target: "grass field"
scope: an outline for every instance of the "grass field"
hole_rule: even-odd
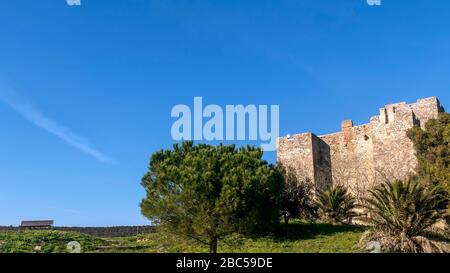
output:
[[[133,252],[156,253],[175,253],[179,252],[188,253],[200,253],[208,251],[208,247],[194,241],[158,233],[111,239],[95,237],[74,232],[50,231],[5,231],[0,233],[0,252],[7,253],[15,252],[48,253],[61,253],[68,252],[66,245],[73,240],[80,243],[82,247],[82,252]],[[219,252],[224,253],[341,253],[364,252],[356,246],[365,229],[353,226],[339,226],[323,224],[294,223],[270,236],[258,237],[245,237],[237,234],[229,236],[219,242]]]

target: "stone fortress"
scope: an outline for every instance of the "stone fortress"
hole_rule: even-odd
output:
[[[380,109],[379,115],[371,118],[368,124],[354,126],[351,120],[342,121],[341,132],[319,136],[312,133],[305,133],[277,139],[277,161],[295,174],[299,181],[312,181],[318,189],[331,184],[344,185],[356,196],[364,195],[369,189],[381,181],[404,178],[415,171],[417,160],[413,144],[406,134],[407,130],[416,125],[423,127],[428,120],[438,117],[438,113],[445,111],[436,97],[420,99],[415,103],[409,104],[404,102],[387,105]]]

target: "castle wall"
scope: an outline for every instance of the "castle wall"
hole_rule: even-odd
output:
[[[410,104],[403,103],[390,104],[380,109],[379,115],[370,119],[370,123],[354,127],[351,120],[342,121],[341,132],[319,136],[309,133],[302,134],[287,138],[279,138],[277,142],[277,156],[278,162],[294,170],[300,181],[306,178],[311,179],[318,187],[322,188],[332,184],[346,185],[355,196],[362,196],[373,186],[385,180],[402,179],[415,171],[417,160],[413,144],[406,135],[407,130],[417,124],[423,126],[430,118],[437,118],[439,112],[443,109],[437,98],[420,99],[416,103]]]
[[[362,187],[369,184],[372,180],[374,175],[373,154],[372,129],[370,125],[366,125],[351,127],[347,127],[343,124],[341,132],[333,134],[321,136],[319,137],[330,147],[331,159],[331,167],[332,183],[335,184],[343,185],[351,189],[356,193]]]
[[[308,180],[315,183],[316,188],[324,188],[332,183],[331,174],[331,166],[330,149],[327,143],[326,143],[320,138],[311,133],[305,133],[286,138],[279,138],[277,142],[277,161],[283,165],[288,171],[294,171],[300,183]]]
[[[410,107],[414,113],[416,118],[420,123],[421,127],[424,128],[425,123],[430,119],[437,117],[437,116],[439,112],[443,112],[444,110],[438,99],[435,97],[431,97],[433,98],[419,99],[417,103],[413,104],[410,104]]]
[[[309,133],[305,133],[303,134],[295,135],[291,137],[281,138],[277,138],[277,161],[290,171],[294,171],[297,177],[302,181],[307,179],[315,182],[314,168],[313,151],[313,134]]]
[[[390,116],[389,120],[382,122],[382,120],[372,120],[371,124],[374,147],[373,154],[373,160],[375,177],[378,182],[395,179],[402,179],[414,172],[417,164],[417,159],[412,141],[407,137],[406,132],[416,124],[419,123],[412,109],[409,105],[403,103],[401,104],[389,105],[385,108]],[[437,111],[435,116],[437,118]]]

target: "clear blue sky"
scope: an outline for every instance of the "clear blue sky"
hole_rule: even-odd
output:
[[[310,131],[320,134],[339,130],[341,120],[351,118],[358,124],[367,122],[386,103],[403,101],[412,102],[421,97],[438,96],[443,104],[450,107],[450,1],[434,0],[383,0],[380,7],[369,7],[364,0],[291,0],[193,1],[149,0],[110,1],[82,0],[82,7],[70,7],[62,0],[0,0],[0,136],[0,225],[17,225],[21,219],[55,219],[57,225],[134,225],[148,223],[140,214],[138,205],[144,194],[140,184],[151,154],[158,149],[172,147],[170,110],[176,103],[192,104],[194,96],[203,96],[204,104],[280,104],[281,135]],[[268,153],[265,158],[273,162],[276,154]]]

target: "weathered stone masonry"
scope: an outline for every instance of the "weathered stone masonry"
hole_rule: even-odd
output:
[[[404,178],[415,170],[417,160],[413,144],[406,135],[407,130],[417,124],[423,127],[429,119],[436,118],[443,109],[436,97],[420,99],[415,103],[409,104],[403,103],[390,104],[380,109],[380,115],[370,118],[370,123],[354,127],[352,120],[343,121],[341,125],[342,131],[332,134],[317,136],[312,133],[305,133],[277,139],[277,161],[295,173],[300,182],[310,179],[319,189],[331,184],[338,184],[347,186],[354,195],[363,194],[372,186],[386,179],[399,179]]]

